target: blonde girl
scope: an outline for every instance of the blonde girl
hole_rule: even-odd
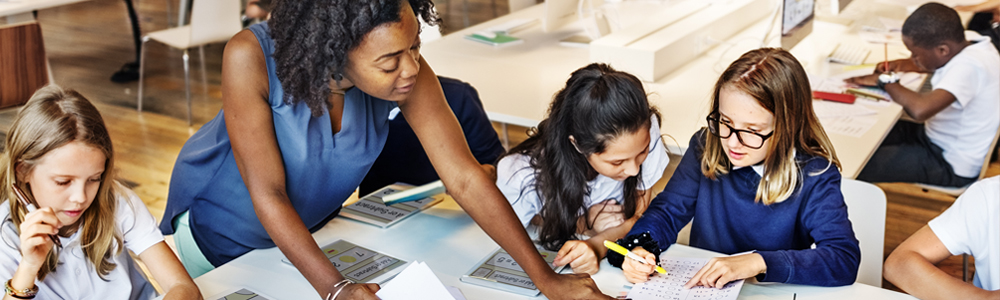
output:
[[[825,286],[849,285],[855,281],[860,260],[860,250],[849,220],[840,187],[839,163],[830,142],[813,112],[810,88],[803,68],[791,54],[781,49],[766,48],[749,51],[729,66],[715,85],[711,113],[706,117],[708,127],[692,137],[688,149],[664,191],[653,199],[650,206],[621,243],[652,262],[664,250],[676,241],[677,232],[693,219],[690,246],[727,254],[750,253],[711,259],[685,286],[702,286],[721,287],[732,281],[756,276],[759,281]],[[630,259],[623,262],[620,255],[608,255],[613,264],[621,264],[627,278],[632,282],[644,282],[653,271],[651,267]]]
[[[114,180],[114,154],[105,124],[96,108],[78,93],[55,86],[48,86],[38,90],[19,112],[8,134],[0,163],[0,196],[4,202],[0,207],[0,278],[7,279],[4,299],[149,299],[157,293],[138,268],[126,249],[138,254],[166,293],[164,299],[201,299],[199,291],[169,247],[165,244],[153,218],[135,194]]]

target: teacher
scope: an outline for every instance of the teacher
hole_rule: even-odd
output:
[[[558,275],[543,261],[505,199],[471,154],[461,129],[445,98],[437,77],[419,53],[420,45],[418,16],[430,23],[438,22],[431,0],[278,0],[268,22],[256,24],[232,37],[224,52],[222,77],[223,109],[184,144],[173,171],[165,215],[160,227],[165,234],[174,234],[181,259],[194,277],[252,250],[277,246],[324,299],[376,299],[377,284],[348,283],[321,251],[311,235],[333,217],[362,180],[386,142],[389,111],[398,106],[416,134],[438,174],[453,197],[484,231],[514,257],[543,293],[551,299],[611,299],[599,292],[587,274]]]

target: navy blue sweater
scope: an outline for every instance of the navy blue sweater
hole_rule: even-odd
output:
[[[664,191],[652,200],[651,205],[630,231],[629,236],[646,232],[664,249],[675,242],[678,231],[694,218],[690,241],[691,246],[727,254],[756,250],[766,261],[767,271],[757,277],[759,281],[825,286],[851,285],[856,279],[861,256],[858,242],[854,235],[840,188],[841,174],[824,159],[798,155],[800,173],[803,178],[797,190],[785,201],[769,205],[755,203],[754,199],[761,178],[751,167],[741,168],[711,180],[700,172],[700,158],[703,151],[704,130],[691,139],[688,149]],[[826,168],[822,174],[813,174]],[[814,242],[817,248],[809,249]]]

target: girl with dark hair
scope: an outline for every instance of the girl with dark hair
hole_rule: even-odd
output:
[[[497,184],[508,200],[524,226],[539,225],[539,242],[548,249],[560,249],[554,263],[558,265],[568,264],[578,273],[597,273],[599,261],[607,250],[603,245],[603,240],[613,240],[623,237],[648,204],[650,197],[648,190],[662,175],[669,161],[660,137],[658,113],[649,103],[640,81],[630,74],[615,70],[604,64],[592,64],[574,72],[562,90],[556,94],[547,118],[543,120],[529,138],[513,149],[499,162]],[[578,235],[589,236],[583,240],[578,240]]]
[[[655,262],[660,252],[676,242],[677,234],[687,223],[692,222],[690,246],[727,254],[750,253],[711,259],[685,286],[689,288],[698,285],[720,288],[729,282],[756,276],[758,281],[827,286],[850,285],[856,280],[860,259],[860,249],[849,219],[840,186],[839,164],[832,145],[813,111],[811,93],[805,70],[788,51],[774,48],[763,48],[747,52],[729,66],[715,85],[711,110],[706,118],[708,127],[691,138],[689,147],[663,192],[657,196],[621,243],[650,262]],[[608,259],[612,265],[621,265],[628,280],[635,283],[646,281],[653,271],[652,267],[610,252]]]
[[[270,21],[251,26],[232,38],[224,51],[222,76],[223,110],[187,141],[177,159],[171,179],[168,201],[160,230],[174,234],[180,256],[191,274],[200,274],[252,250],[277,246],[324,299],[374,299],[379,285],[348,282],[328,260],[310,234],[325,225],[357,187],[381,151],[389,129],[389,111],[398,106],[422,144],[447,189],[469,215],[521,265],[541,291],[551,299],[609,298],[600,294],[590,276],[555,274],[537,252],[507,203],[470,152],[459,124],[445,100],[437,77],[419,53],[420,46],[418,16],[431,23],[437,21],[431,0],[280,0],[275,2]]]

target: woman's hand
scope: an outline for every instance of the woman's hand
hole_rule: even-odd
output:
[[[604,295],[597,287],[595,281],[587,274],[554,274],[554,275],[537,286],[548,299],[556,300],[565,299],[594,299],[613,300],[610,296]]]
[[[622,264],[622,268],[627,280],[632,283],[639,283],[647,281],[649,277],[655,270],[655,265],[651,264],[646,264],[626,257]],[[636,247],[632,252],[644,258],[648,262],[657,262],[656,256],[640,247]]]
[[[725,257],[719,257],[713,258],[686,283],[685,288],[691,288],[695,286],[704,286],[709,287],[722,288],[726,283],[755,276],[766,271],[766,264],[762,256],[757,253],[750,253],[748,254]]]
[[[610,199],[601,203],[593,205],[589,208],[587,217],[592,225],[591,229],[593,233],[598,233],[620,225],[625,221],[623,210],[624,210],[623,206],[618,204],[615,200]]]
[[[597,251],[602,248],[594,246],[585,241],[575,240],[570,240],[565,243],[559,251],[553,263],[557,266],[569,264],[575,273],[586,273],[592,275],[596,273],[599,269],[599,262],[600,256]]]
[[[36,274],[46,259],[53,246],[53,242],[50,236],[57,234],[61,225],[52,208],[43,208],[26,214],[24,220],[20,225],[20,244],[22,259],[19,266],[27,267],[33,269]]]
[[[352,283],[345,286],[337,296],[337,297],[329,300],[343,299],[374,300],[380,299],[375,294],[380,288],[379,284],[371,283]]]

